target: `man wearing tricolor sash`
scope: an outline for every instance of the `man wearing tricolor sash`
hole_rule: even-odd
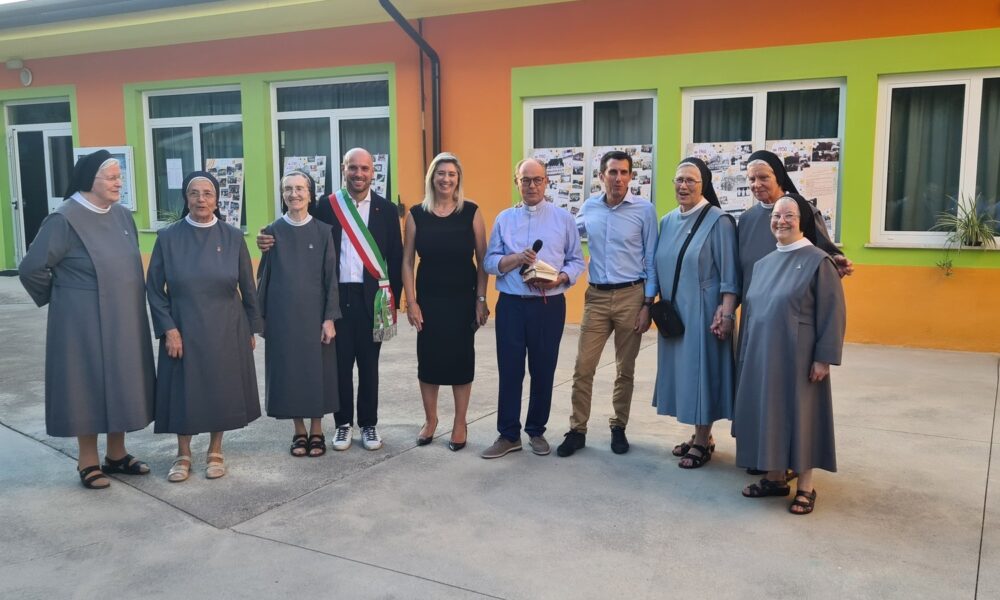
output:
[[[370,451],[382,448],[382,441],[376,429],[378,404],[378,362],[381,343],[395,336],[398,301],[402,286],[401,274],[402,246],[398,212],[394,204],[372,192],[370,188],[374,174],[372,154],[363,149],[354,147],[344,155],[342,167],[346,187],[326,196],[317,203],[314,217],[331,225],[333,237],[339,251],[338,277],[342,318],[335,322],[340,408],[335,414],[336,432],[333,443],[334,450],[347,450],[352,444],[355,411],[353,371],[358,366],[357,423],[361,430],[362,445]],[[273,237],[261,234],[258,238],[258,245],[264,252],[273,245]]]

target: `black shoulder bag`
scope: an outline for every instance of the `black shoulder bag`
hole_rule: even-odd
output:
[[[697,231],[709,210],[710,205],[702,209],[681,248],[678,256],[673,281],[670,299],[662,298],[650,307],[650,317],[656,325],[659,332],[664,338],[669,338],[682,336],[685,330],[684,325],[674,304],[679,282],[679,277],[683,258],[692,238]]]

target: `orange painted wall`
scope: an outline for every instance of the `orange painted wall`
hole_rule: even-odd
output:
[[[425,19],[424,34],[442,57],[443,148],[462,157],[467,194],[482,206],[488,225],[511,201],[511,69],[526,66],[639,57],[1000,27],[1000,3],[995,0],[962,0],[961,6],[929,0],[846,0],[800,3],[786,13],[741,0],[715,0],[709,17],[703,5],[662,0],[581,0],[571,3]],[[378,63],[396,64],[398,163],[399,180],[394,187],[408,206],[420,200],[422,192],[418,54],[414,45],[393,22],[336,30],[336,42],[330,31],[305,32],[31,61],[36,86],[76,85],[80,143],[85,146],[125,144],[122,86],[127,83]],[[866,298],[887,297],[877,292],[911,288],[918,283],[947,296],[950,288],[935,269],[866,266],[845,283],[851,299],[851,340],[962,348],[962,331],[920,332],[919,325],[885,321]],[[972,278],[996,292],[998,275],[992,270],[960,270],[953,280]],[[569,296],[568,320],[578,321],[582,313],[583,286],[578,286]],[[19,87],[14,71],[0,70],[0,89]],[[977,300],[955,293],[956,307]],[[970,349],[998,350],[1000,343],[995,343]]]

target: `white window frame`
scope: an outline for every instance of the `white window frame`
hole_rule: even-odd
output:
[[[691,88],[682,90],[682,117],[681,156],[685,155],[687,145],[693,141],[694,123],[694,103],[699,100],[708,100],[752,97],[752,127],[750,140],[731,140],[735,142],[750,142],[755,150],[764,149],[766,142],[767,108],[767,93],[777,92],[824,89],[839,89],[837,137],[841,140],[841,158],[840,163],[842,167],[846,113],[846,79],[840,78],[822,79],[800,80],[791,81]],[[837,229],[832,236],[838,245],[843,234],[842,177],[843,168],[838,168],[837,210]]]
[[[278,125],[279,120],[313,118],[329,118],[331,147],[331,164],[326,165],[328,170],[334,169],[340,174],[340,161],[346,149],[340,148],[339,128],[341,120],[351,120],[385,118],[390,119],[390,132],[392,127],[390,105],[382,107],[368,107],[337,109],[324,109],[301,111],[277,111],[277,90],[281,88],[290,88],[320,85],[334,85],[375,81],[389,81],[389,74],[366,75],[272,82],[270,86],[272,147],[272,163],[274,171],[274,218],[281,216],[281,194],[280,189],[283,165],[279,164],[280,152],[280,143]],[[336,175],[331,175],[333,181],[336,182]],[[390,162],[396,158],[390,155]]]
[[[891,116],[891,99],[893,90],[901,88],[930,87],[961,84],[965,86],[965,96],[958,196],[960,202],[965,202],[967,195],[974,195],[977,177],[980,128],[982,107],[982,88],[984,79],[1000,78],[1000,69],[956,71],[884,76],[879,78],[874,171],[872,194],[871,238],[875,246],[922,248],[941,248],[947,243],[948,231],[916,232],[885,230],[886,197],[888,178],[889,127]]]
[[[585,169],[584,190],[589,190],[592,186],[590,162],[594,159],[588,154],[594,146],[594,105],[599,102],[652,99],[653,103],[653,116],[651,137],[653,148],[654,180],[652,194],[655,198],[656,179],[655,174],[657,147],[657,124],[658,116],[656,91],[623,92],[528,98],[523,99],[523,137],[524,143],[523,156],[529,156],[534,148],[534,111],[540,109],[581,107],[581,143],[580,147],[584,148],[587,164]]]
[[[146,153],[147,187],[147,199],[151,229],[158,229],[168,224],[159,219],[158,205],[156,196],[154,155],[152,129],[170,127],[178,128],[187,127],[191,129],[194,149],[193,156],[196,169],[203,169],[200,138],[200,125],[210,123],[242,122],[242,90],[240,85],[228,85],[224,86],[216,86],[147,91],[142,93],[143,119]],[[189,117],[151,118],[149,108],[149,98],[160,96],[215,93],[236,91],[241,93],[241,114],[227,115],[212,115]]]

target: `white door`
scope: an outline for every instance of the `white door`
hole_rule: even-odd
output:
[[[10,161],[12,210],[15,224],[15,251],[18,262],[23,257],[45,217],[62,203],[73,170],[73,153],[72,132],[69,123],[48,123],[42,124],[8,126],[7,136]]]

